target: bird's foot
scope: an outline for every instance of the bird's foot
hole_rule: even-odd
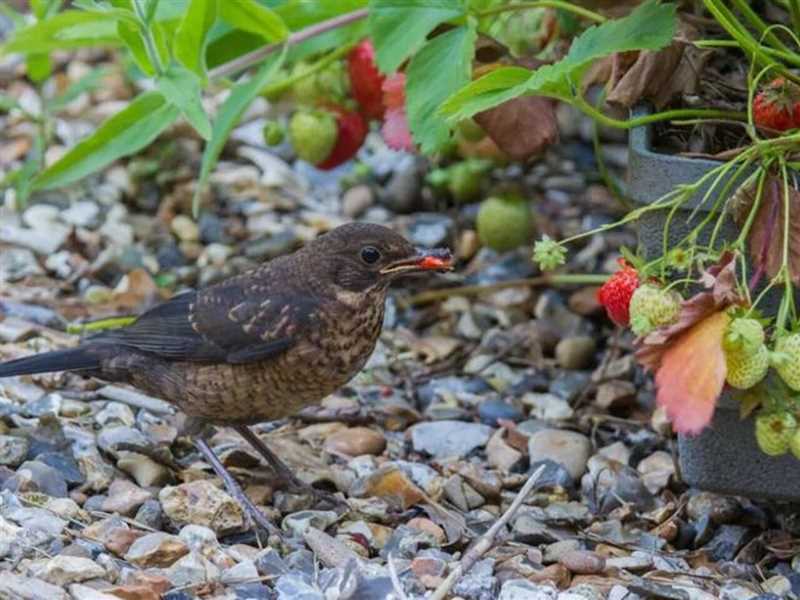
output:
[[[301,481],[292,474],[287,477],[282,474],[276,474],[276,476],[272,481],[274,488],[291,494],[311,497],[315,506],[319,505],[335,509],[340,509],[349,510],[349,506],[346,500],[332,492],[314,487]]]
[[[224,466],[207,443],[201,439],[195,439],[195,446],[209,463],[214,471],[220,478],[228,492],[241,506],[246,527],[253,529],[257,526],[266,532],[270,537],[275,536],[283,540],[283,534],[253,502],[247,495],[232,475]]]

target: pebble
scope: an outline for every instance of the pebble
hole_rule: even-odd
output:
[[[668,485],[670,480],[675,474],[675,464],[672,455],[664,451],[659,450],[644,458],[637,466],[637,471],[641,474],[642,482],[652,494],[657,494]]]
[[[25,459],[28,453],[30,444],[26,438],[17,436],[0,435],[0,465],[15,467],[19,466]]]
[[[89,586],[75,583],[69,586],[69,592],[73,600],[119,600],[119,596],[114,595],[100,591]]]
[[[748,540],[752,535],[751,531],[746,527],[738,525],[733,525],[728,524],[719,526],[712,538],[704,547],[712,560],[719,561],[728,561],[733,560],[740,549]]]
[[[558,592],[555,588],[543,585],[539,585],[525,579],[513,579],[505,582],[502,587],[497,600],[556,600]]]
[[[517,422],[524,418],[523,411],[514,404],[498,399],[488,399],[481,402],[478,406],[478,414],[481,422],[492,427],[496,427],[498,419],[502,419]]]
[[[605,410],[615,410],[623,408],[627,408],[634,404],[636,399],[637,388],[632,382],[623,380],[612,380],[600,384],[597,389],[594,404],[599,408]]]
[[[189,553],[189,548],[183,540],[176,536],[161,532],[148,534],[135,540],[125,555],[126,560],[142,568],[157,567],[169,567],[179,559]]]
[[[550,421],[557,421],[569,419],[574,415],[574,411],[567,400],[560,396],[553,393],[527,392],[520,399],[523,405],[530,407],[530,416],[539,419]]]
[[[199,480],[192,482],[163,488],[158,495],[165,515],[178,525],[191,524],[203,525],[212,529],[218,534],[241,529],[244,523],[244,519],[242,510],[238,503],[228,494],[207,480]]]
[[[182,215],[176,215],[170,224],[171,229],[182,242],[192,242],[200,240],[200,231],[196,222],[188,216]]]
[[[33,575],[49,583],[63,587],[72,583],[78,583],[92,579],[105,577],[106,573],[104,569],[88,558],[60,555],[38,563],[34,563],[30,571]]]
[[[698,520],[705,516],[709,517],[714,524],[725,524],[737,522],[742,512],[740,503],[734,498],[725,496],[721,496],[710,492],[698,492],[690,497],[686,508],[688,517],[692,520]]]
[[[436,458],[464,457],[474,450],[485,446],[494,430],[490,427],[482,424],[443,420],[417,424],[411,427],[411,436],[413,448],[417,452],[424,452]]]
[[[531,463],[549,459],[563,466],[577,482],[586,470],[588,461],[591,455],[592,445],[588,437],[580,433],[566,430],[547,429],[533,433],[528,442],[528,450]]]
[[[350,218],[356,218],[362,215],[374,203],[374,195],[370,186],[363,184],[359,184],[348,189],[342,196],[342,211],[344,215]]]
[[[8,570],[5,570],[0,578],[0,598],[11,600],[70,600],[69,594],[63,590],[61,586],[51,584],[38,578],[21,576]]]
[[[213,581],[219,579],[220,573],[220,569],[210,561],[197,552],[191,552],[178,560],[168,568],[165,573],[173,586],[178,587],[192,586],[206,582]]]
[[[564,338],[556,344],[555,353],[556,361],[562,368],[575,370],[588,368],[594,361],[594,356],[596,349],[596,342],[594,337],[588,336],[570,336]]]
[[[133,516],[140,506],[153,496],[150,492],[125,479],[117,479],[111,485],[108,490],[107,495],[102,505],[102,510],[111,513],[117,513],[123,516]]]
[[[602,556],[592,551],[575,549],[565,552],[559,559],[560,564],[569,569],[572,573],[589,575],[602,573],[606,567],[606,559]]]
[[[324,450],[332,454],[341,455],[351,457],[366,455],[380,455],[386,449],[386,439],[381,431],[364,427],[353,427],[338,431],[328,436],[324,443]]]
[[[20,465],[15,474],[4,482],[2,488],[8,490],[21,493],[28,492],[39,492],[54,497],[66,497],[68,493],[67,484],[62,474],[57,470],[39,461],[26,461]]]
[[[117,463],[118,468],[133,477],[137,484],[142,487],[162,487],[172,482],[173,478],[171,471],[164,465],[155,461],[150,457],[134,452],[120,451]]]
[[[123,445],[137,447],[149,447],[151,444],[147,439],[139,430],[126,426],[111,426],[109,427],[104,427],[97,436],[97,445],[101,449],[116,457],[118,456],[118,448]],[[125,451],[130,450],[126,446]]]

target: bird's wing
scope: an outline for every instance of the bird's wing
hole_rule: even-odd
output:
[[[183,361],[243,363],[259,361],[278,355],[294,344],[298,336],[314,317],[315,302],[307,296],[299,296],[288,290],[281,292],[282,286],[263,277],[256,279],[246,276],[238,276],[201,291],[184,292],[142,314],[134,323],[127,327],[102,333],[92,337],[89,341],[115,344],[156,355],[168,360]]]

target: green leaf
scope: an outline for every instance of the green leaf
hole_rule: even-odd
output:
[[[376,57],[379,68],[386,73],[395,71],[407,57],[415,53],[424,43],[427,35],[441,23],[466,16],[464,0],[369,0],[369,28],[376,50]]]
[[[140,28],[138,24],[132,24],[126,21],[121,21],[117,23],[117,31],[119,36],[123,41],[130,52],[137,66],[142,72],[148,76],[153,76],[156,71],[151,61],[144,42],[140,34]]]
[[[248,80],[239,82],[231,89],[227,98],[220,108],[213,124],[211,139],[206,145],[202,159],[201,169],[193,201],[193,211],[196,216],[199,210],[200,193],[204,188],[229,135],[247,108],[259,94],[261,90],[280,68],[286,56],[286,46],[283,51],[266,59],[255,74]]]
[[[27,74],[34,82],[39,83],[45,80],[51,75],[52,69],[52,64],[48,53],[27,54],[26,64]]]
[[[202,91],[200,78],[192,72],[176,65],[171,65],[158,81],[158,88],[170,102],[179,108],[181,112],[202,137],[207,140],[211,137],[211,123],[202,105]]]
[[[49,52],[53,50],[91,46],[116,46],[120,45],[116,30],[116,22],[120,17],[117,12],[105,11],[87,11],[67,10],[23,29],[16,31],[2,47],[2,53],[16,52],[25,54]]]
[[[543,66],[534,71],[527,71],[528,77],[523,81],[520,74],[523,70],[498,69],[471,83],[448,99],[441,107],[441,113],[448,116],[450,122],[456,122],[526,93],[548,96],[569,101],[582,75],[594,60],[616,53],[638,50],[658,50],[668,45],[673,38],[676,26],[676,8],[674,4],[662,4],[657,0],[647,0],[625,17],[588,28],[574,41],[567,55],[558,63]]]
[[[177,60],[186,67],[201,77],[205,78],[206,67],[205,60],[205,51],[207,34],[216,19],[218,0],[191,0],[188,9],[178,27],[174,40],[174,53]]]
[[[450,128],[443,118],[437,114],[437,110],[442,101],[470,80],[476,33],[473,28],[462,26],[437,36],[430,41],[412,58],[406,73],[406,107],[409,124],[414,140],[420,146],[422,153],[429,154],[441,148],[450,138]]]
[[[524,93],[524,85],[530,79],[532,72],[528,69],[520,67],[500,67],[474,81],[451,96],[440,106],[440,114],[450,117],[451,123],[467,118],[461,115],[470,116],[485,109],[493,107]]]
[[[254,0],[222,0],[219,5],[219,11],[221,18],[231,25],[238,29],[259,35],[266,40],[271,42],[280,41],[288,36],[289,30],[278,15],[271,10],[259,4]]]
[[[119,158],[133,154],[148,145],[167,127],[176,119],[179,111],[159,92],[146,92],[135,99],[124,109],[108,119],[91,135],[74,146],[60,159],[37,176],[33,183],[33,190],[50,189],[66,185],[100,169]]]

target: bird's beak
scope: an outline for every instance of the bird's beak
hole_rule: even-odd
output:
[[[417,249],[415,256],[409,258],[396,261],[380,270],[380,274],[395,274],[428,271],[449,271],[453,269],[453,260],[451,252],[447,249]]]

